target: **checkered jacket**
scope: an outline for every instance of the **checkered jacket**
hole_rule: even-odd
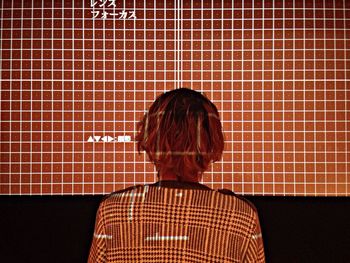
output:
[[[92,244],[90,250],[88,262],[199,262],[265,262],[263,243],[257,211],[252,204],[227,189],[215,190],[198,183],[183,183],[172,181],[162,181],[149,185],[138,185],[110,194],[103,199],[97,212]]]

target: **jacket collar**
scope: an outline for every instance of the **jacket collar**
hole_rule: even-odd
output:
[[[153,184],[150,185],[155,186],[162,187],[179,188],[192,189],[196,189],[213,190],[207,186],[202,184],[198,182],[183,182],[172,180],[161,180]]]

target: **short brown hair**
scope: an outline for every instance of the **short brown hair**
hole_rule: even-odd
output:
[[[198,180],[199,178],[208,167],[210,162],[215,162],[221,159],[224,148],[224,138],[219,115],[216,106],[204,95],[197,91],[186,88],[180,88],[163,93],[159,96],[150,107],[148,111],[137,125],[138,134],[134,137],[137,142],[138,153],[142,150],[146,151],[151,162],[155,164],[157,171],[171,171],[177,175],[179,181],[189,181]]]

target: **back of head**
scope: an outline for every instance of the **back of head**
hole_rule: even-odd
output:
[[[143,150],[148,154],[150,161],[156,165],[156,170],[166,174],[167,170],[176,175],[179,181],[198,181],[211,162],[215,162],[221,159],[224,148],[224,139],[219,115],[216,106],[204,95],[197,91],[185,88],[180,88],[163,93],[157,98],[137,126],[138,133],[135,138],[139,153]]]

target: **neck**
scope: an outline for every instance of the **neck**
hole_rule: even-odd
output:
[[[164,173],[160,171],[158,171],[158,178],[160,181],[165,180],[175,181],[179,181],[178,178],[175,173],[169,172]],[[199,181],[197,177],[197,180],[185,180],[189,182],[194,182],[198,183]]]

